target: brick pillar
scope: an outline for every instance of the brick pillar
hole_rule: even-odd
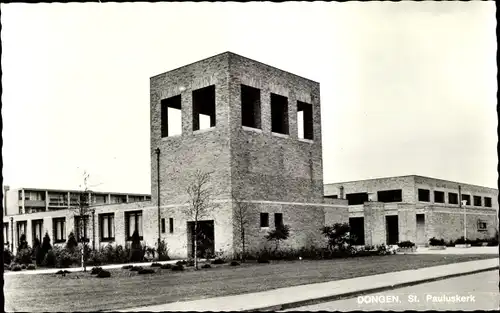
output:
[[[386,224],[385,220],[384,203],[378,202],[365,202],[363,206],[364,210],[365,232],[365,245],[380,245],[386,243]]]
[[[398,223],[399,241],[411,241],[416,243],[416,216],[415,205],[411,204],[398,204]]]

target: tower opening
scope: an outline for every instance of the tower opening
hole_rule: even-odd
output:
[[[271,131],[277,133],[285,134],[289,134],[288,111],[288,101],[287,97],[271,93],[271,121],[272,127]]]
[[[192,109],[193,123],[193,131],[214,127],[216,126],[216,116],[215,93],[215,84],[210,86],[195,90],[192,93],[193,111]]]

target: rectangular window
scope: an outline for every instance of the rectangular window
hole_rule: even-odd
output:
[[[94,204],[106,204],[107,200],[107,195],[94,195]]]
[[[182,132],[181,102],[181,94],[176,96],[161,100],[161,136],[162,138],[175,135],[180,135]]]
[[[440,191],[434,191],[434,202],[437,203],[445,203],[445,197],[444,192]]]
[[[477,227],[478,231],[486,231],[487,229],[487,223],[483,221],[479,220],[477,223]]]
[[[461,201],[466,201],[465,205],[471,205],[471,199],[470,195],[468,195],[462,194],[462,198]]]
[[[125,212],[126,233],[126,237],[128,241],[132,240],[132,236],[135,230],[136,231],[137,231],[141,240],[143,240],[142,219],[142,211],[133,211],[129,212]]]
[[[298,138],[305,139],[313,140],[313,110],[312,105],[304,102],[297,101],[297,118]]]
[[[288,101],[287,97],[271,93],[271,131],[277,133],[285,134],[289,134],[288,111]]]
[[[377,193],[378,201],[387,203],[394,202],[402,202],[402,191],[403,190],[400,189],[396,190],[392,190],[378,191]]]
[[[275,227],[277,228],[283,226],[283,214],[281,213],[276,213],[274,214],[275,222]]]
[[[267,213],[260,213],[260,227],[269,227],[269,214]]]
[[[418,201],[426,202],[430,202],[430,191],[426,189],[418,189]]]
[[[348,205],[357,205],[364,204],[364,202],[368,202],[368,193],[364,192],[366,193],[354,193],[346,194],[346,198],[348,201]]]
[[[74,220],[75,222],[75,232],[76,238],[78,242],[86,242],[89,240],[87,232],[87,228],[89,224],[89,217],[87,216],[82,216],[84,217],[79,216],[75,216]]]
[[[18,193],[18,200],[23,200],[22,195],[22,190],[19,190]]]
[[[452,192],[448,193],[448,203],[451,204],[458,204],[458,194],[456,193],[450,193]]]
[[[17,227],[17,241],[19,245],[20,241],[22,235],[26,235],[27,221],[20,221],[16,223]]]
[[[169,218],[169,232],[172,233],[174,232],[174,223],[173,225],[174,221],[173,218]]]
[[[329,196],[324,196],[325,198],[338,199],[338,195],[327,195]]]
[[[108,213],[104,214],[100,214],[99,217],[99,226],[100,240],[103,241],[113,241],[115,240],[114,229],[114,213]]]
[[[241,104],[242,122],[242,126],[250,127],[254,128],[261,129],[261,108],[260,93],[260,89],[259,89],[244,85],[241,85]]]
[[[166,232],[166,223],[165,218],[162,218],[161,221],[161,232],[164,233]]]
[[[66,241],[66,239],[65,218],[61,218],[54,218],[53,221],[53,233],[54,243],[61,243]]]
[[[474,206],[478,207],[482,206],[482,200],[480,196],[473,196]]]
[[[485,197],[484,200],[484,206],[487,207],[492,207],[492,198],[488,197]]]
[[[207,87],[192,91],[192,115],[193,131],[214,127],[216,126],[216,117],[215,84]]]
[[[43,228],[43,219],[38,219],[40,220],[33,220],[32,223],[32,234],[33,244],[35,239],[37,237],[41,244]]]
[[[350,238],[353,242],[354,245],[363,245],[365,244],[364,235],[364,217],[357,217],[353,218],[349,218],[350,234]]]
[[[3,232],[4,244],[8,244],[9,242],[9,223],[3,223]]]

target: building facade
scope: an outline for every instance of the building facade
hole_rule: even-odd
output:
[[[209,212],[199,223],[205,234],[203,249],[213,253],[221,251],[230,255],[238,252],[241,245],[237,217],[238,208],[244,205],[247,211],[246,244],[247,251],[258,250],[266,246],[265,234],[276,226],[286,224],[292,229],[287,244],[293,248],[324,244],[320,229],[327,224],[348,221],[347,200],[323,198],[323,181],[320,100],[319,83],[298,76],[232,53],[226,52],[150,78],[151,174],[151,200],[131,203],[105,203],[93,207],[93,217],[88,228],[94,247],[110,243],[123,245],[130,241],[133,231],[137,230],[144,244],[154,246],[159,238],[167,243],[170,256],[182,258],[192,255],[193,239],[193,220],[187,213],[189,197],[186,190],[198,170],[211,172],[209,187],[214,191]],[[4,216],[4,223],[15,225],[25,221],[26,229],[14,227],[12,231],[29,233],[34,221],[44,219],[46,229],[64,228],[68,233],[74,214],[68,209],[57,211],[32,209],[32,204],[24,202],[21,214]]]
[[[394,244],[398,242],[408,240],[421,245],[427,245],[430,238],[434,237],[448,241],[457,239],[465,235],[467,239],[487,239],[493,237],[498,230],[498,190],[496,189],[414,175],[391,177],[329,184],[325,184],[325,197],[347,199],[349,208],[349,222],[353,232],[358,239],[358,244]]]

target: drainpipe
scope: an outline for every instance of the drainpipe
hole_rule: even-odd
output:
[[[14,253],[14,226],[13,217],[10,218],[11,224],[11,252]]]
[[[92,249],[95,250],[95,209],[92,209],[92,233],[93,237],[92,244]]]
[[[157,217],[158,223],[158,249],[160,246],[161,240],[161,236],[160,217],[160,149],[156,147],[155,151],[157,158],[157,209],[157,213],[158,219]]]

